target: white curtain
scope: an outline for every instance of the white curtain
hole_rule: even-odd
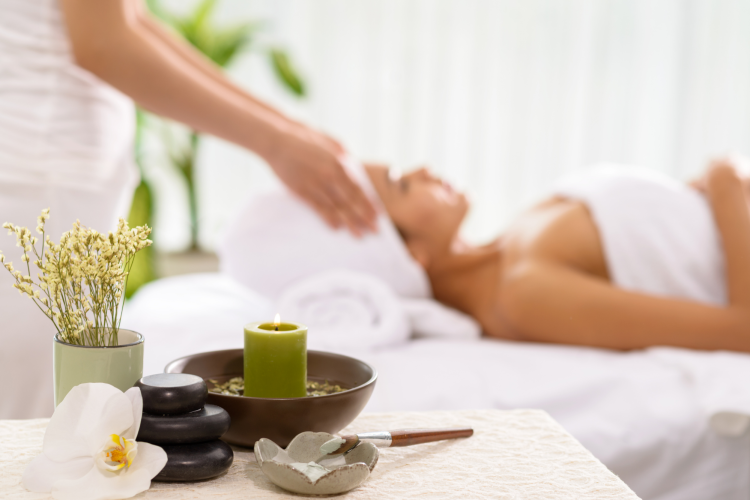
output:
[[[309,96],[301,102],[283,93],[259,52],[251,52],[230,70],[233,77],[259,96],[339,137],[358,157],[389,162],[403,169],[426,163],[471,194],[474,204],[465,233],[475,241],[495,235],[518,212],[545,192],[561,175],[601,161],[627,162],[657,169],[682,178],[698,173],[709,157],[731,150],[750,154],[750,0],[223,0],[219,20],[262,19],[269,26],[259,43],[283,43],[308,82]],[[210,248],[226,220],[247,196],[274,181],[254,156],[217,140],[207,141],[200,162],[203,241]],[[178,246],[187,233],[174,227],[163,234],[163,247]],[[160,210],[161,228],[177,217],[172,210]]]

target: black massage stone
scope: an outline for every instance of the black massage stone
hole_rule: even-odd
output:
[[[192,481],[208,479],[219,475],[228,470],[233,461],[233,452],[230,446],[220,439],[201,443],[180,445],[162,445],[168,457],[167,464],[157,476],[152,479],[155,481]]]
[[[196,443],[214,440],[219,438],[229,429],[230,421],[230,415],[222,408],[208,403],[202,409],[188,413],[177,415],[155,415],[143,413],[137,440],[157,444],[179,444]]]
[[[202,408],[207,398],[208,392],[206,383],[202,378],[195,375],[175,373],[163,373],[146,376],[140,379],[136,384],[141,390],[143,401],[143,412],[158,415],[177,414],[191,412]]]

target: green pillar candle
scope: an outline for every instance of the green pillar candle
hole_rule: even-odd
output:
[[[252,323],[245,326],[244,331],[244,395],[249,397],[270,398],[287,398],[306,397],[307,367],[307,327],[299,323]]]

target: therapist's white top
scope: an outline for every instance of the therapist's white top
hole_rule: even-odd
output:
[[[100,183],[133,175],[131,158],[134,123],[133,104],[129,99],[88,72],[75,65],[59,5],[59,0],[0,0],[0,142],[0,176],[20,180],[37,180],[41,174],[48,180],[66,184],[84,182]]]
[[[55,240],[77,220],[102,232],[113,229],[119,216],[126,216],[138,174],[132,159],[135,118],[133,104],[129,99],[75,64],[58,0],[0,0],[0,224],[7,221],[32,228],[36,226],[36,217],[44,207],[52,209],[47,233]],[[0,267],[0,419],[49,416],[52,409],[52,338],[54,327],[29,299],[18,295],[7,272]],[[13,238],[1,231],[0,248],[18,267],[21,263]]]

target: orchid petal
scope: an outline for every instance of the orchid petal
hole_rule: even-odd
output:
[[[126,430],[122,435],[123,438],[128,439],[135,440],[138,434],[143,412],[143,403],[141,391],[139,387],[134,387],[127,390],[125,394],[130,400],[132,405],[134,422],[130,429]]]
[[[133,413],[131,401],[127,396],[111,385],[99,383],[89,383],[74,387],[58,406],[50,421],[44,437],[43,452],[49,459],[60,462],[83,456],[93,457],[98,451],[110,434],[121,434],[133,426]]]
[[[40,454],[27,466],[22,477],[22,484],[29,490],[35,492],[44,492],[49,493],[52,489],[54,484],[61,479],[75,479],[85,476],[94,466],[94,460],[90,457],[81,457],[63,462],[57,462],[51,460],[43,454]]]
[[[165,466],[167,462],[167,454],[161,447],[148,443],[138,441],[137,456],[133,463],[129,468],[127,474],[131,474],[144,475],[148,477],[149,481],[159,473]]]
[[[152,478],[158,474],[166,464],[167,460],[166,453],[160,447],[146,443],[138,443],[138,454],[131,467],[115,472],[110,472],[94,467],[84,476],[75,480],[66,480],[58,481],[53,488],[52,495],[55,500],[113,500],[129,498],[149,488]]]

